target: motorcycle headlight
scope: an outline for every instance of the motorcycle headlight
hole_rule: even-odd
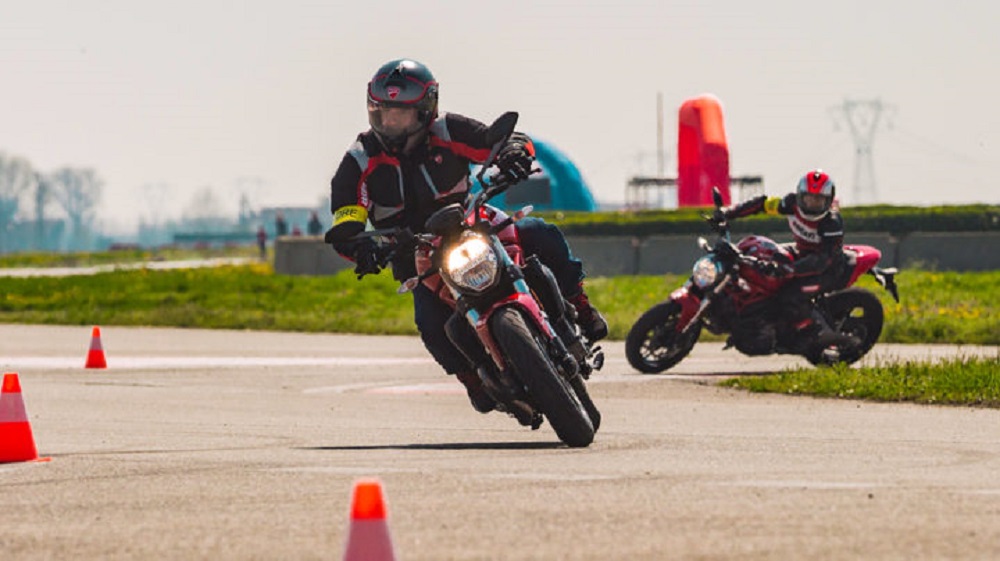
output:
[[[705,256],[696,261],[693,267],[692,279],[699,288],[704,289],[712,286],[718,278],[720,270],[719,263],[711,256]]]
[[[445,269],[447,274],[459,288],[477,292],[490,288],[497,277],[498,271],[497,257],[485,237],[471,232],[466,232],[460,242],[449,253],[445,261]]]

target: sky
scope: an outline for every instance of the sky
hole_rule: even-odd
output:
[[[222,207],[235,213],[241,192],[256,206],[328,205],[330,177],[355,136],[367,127],[365,86],[376,69],[389,60],[406,57],[426,63],[440,83],[440,108],[489,122],[507,109],[520,112],[519,129],[557,146],[576,163],[600,204],[622,204],[628,177],[656,172],[657,96],[663,96],[666,175],[676,174],[677,110],[685,99],[708,93],[722,101],[732,175],[762,175],[767,193],[785,194],[807,170],[820,166],[834,176],[843,205],[879,202],[894,204],[1000,203],[1000,188],[990,172],[1000,160],[1000,36],[995,30],[1000,14],[997,4],[967,0],[859,1],[745,0],[514,0],[486,3],[473,0],[352,2],[309,0],[188,1],[106,0],[0,0],[0,151],[27,158],[42,173],[66,166],[94,168],[105,181],[98,219],[110,231],[133,229],[139,220],[160,221],[195,207],[207,187],[219,195]],[[854,190],[855,141],[839,108],[848,100],[881,102],[884,108],[872,138],[875,191]]]

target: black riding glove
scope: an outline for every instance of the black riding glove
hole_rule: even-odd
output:
[[[526,145],[517,141],[511,141],[501,149],[497,156],[496,165],[501,176],[507,178],[513,183],[518,183],[528,178],[531,172],[531,167],[535,157],[530,153]]]
[[[357,243],[353,253],[356,264],[354,271],[359,280],[364,276],[368,274],[378,274],[381,270],[379,262],[378,246],[370,238]]]
[[[787,276],[792,272],[792,268],[789,265],[780,263],[773,261],[758,261],[755,267],[762,275],[778,278],[782,278]]]
[[[730,207],[722,207],[720,208],[716,208],[713,213],[709,220],[713,225],[718,225],[725,222],[731,221],[733,217],[733,213]]]

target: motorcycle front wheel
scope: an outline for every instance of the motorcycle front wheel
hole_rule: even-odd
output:
[[[505,307],[496,311],[491,320],[492,333],[508,364],[514,371],[515,376],[524,384],[562,442],[571,447],[587,447],[594,440],[595,430],[587,413],[570,385],[557,371],[545,351],[546,344],[533,326],[526,322],[521,313],[515,307]]]
[[[676,328],[682,312],[680,304],[671,300],[659,304],[646,311],[634,324],[627,335],[625,348],[628,361],[633,368],[645,374],[654,374],[662,372],[674,366],[687,356],[699,338],[701,327],[700,323],[694,325],[685,333],[678,332]]]

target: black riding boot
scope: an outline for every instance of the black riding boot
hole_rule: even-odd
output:
[[[488,395],[484,389],[480,377],[475,371],[470,372],[461,372],[456,374],[457,378],[465,387],[471,403],[475,410],[481,413],[488,413],[494,410],[496,403],[493,398]]]
[[[567,300],[573,305],[577,312],[577,317],[576,321],[589,341],[594,342],[605,338],[608,334],[608,325],[605,319],[599,311],[591,304],[581,282],[578,292],[575,294],[567,296]]]

